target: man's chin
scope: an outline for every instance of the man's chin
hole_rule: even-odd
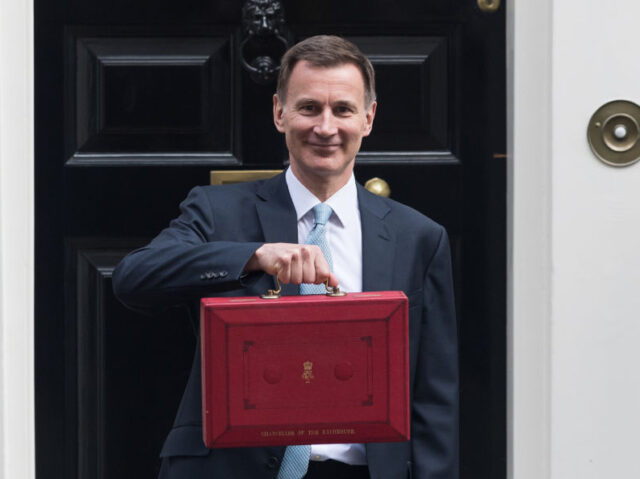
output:
[[[322,158],[314,161],[308,169],[312,172],[319,176],[325,176],[340,175],[345,169],[346,165],[335,159],[330,157],[328,158]]]
[[[298,163],[297,167],[305,173],[313,176],[326,178],[334,176],[342,176],[352,163],[346,163],[341,159],[330,157],[323,157],[317,156],[312,159],[308,159],[305,161]]]
[[[340,145],[328,145],[324,146],[316,145],[311,147],[312,152],[313,150],[313,155],[322,158],[331,158],[340,153],[341,149]]]

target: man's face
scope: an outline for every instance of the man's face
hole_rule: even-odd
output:
[[[277,130],[285,134],[292,171],[303,184],[331,183],[339,188],[347,182],[353,169],[354,161],[363,137],[368,136],[371,131],[376,107],[375,102],[366,109],[363,77],[358,67],[352,64],[345,64],[333,67],[315,67],[304,61],[300,61],[295,66],[290,76],[284,103],[274,94],[274,120]]]

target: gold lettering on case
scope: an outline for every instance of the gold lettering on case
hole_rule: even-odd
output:
[[[351,428],[336,428],[334,429],[310,429],[306,430],[302,429],[296,431],[290,430],[262,431],[259,433],[261,437],[280,437],[303,436],[318,436],[347,435],[355,435],[356,433],[355,429]]]
[[[295,435],[295,431],[290,430],[287,430],[283,431],[261,431],[260,434],[261,437],[269,437],[288,436],[293,436]]]
[[[353,429],[347,428],[349,429],[323,429],[322,431],[322,435],[355,435],[355,430]]]
[[[310,384],[311,380],[314,379],[313,370],[312,371],[313,363],[310,361],[305,361],[303,364],[303,370],[302,377],[305,382],[305,383]]]

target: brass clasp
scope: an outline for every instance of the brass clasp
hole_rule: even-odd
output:
[[[266,293],[259,296],[263,299],[276,299],[280,298],[280,294],[282,289],[278,276],[276,274],[275,281],[278,289],[268,289]],[[325,296],[334,297],[341,297],[347,295],[347,293],[340,290],[339,286],[333,287],[329,285],[329,281],[327,279],[324,284],[327,292]]]
[[[325,283],[325,287],[327,291],[326,296],[333,297],[341,297],[346,295],[347,293],[343,291],[340,290],[339,286],[333,287],[329,286],[329,282],[328,279]]]
[[[268,288],[267,293],[261,295],[262,300],[263,299],[276,299],[280,298],[280,293],[282,289],[278,276],[276,274],[275,279],[277,287],[276,291],[275,289],[269,289]]]

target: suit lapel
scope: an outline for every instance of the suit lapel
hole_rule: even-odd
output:
[[[363,291],[381,291],[391,289],[395,246],[395,238],[387,226],[384,219],[390,209],[382,199],[366,191],[362,186],[358,184],[358,197],[362,228]]]
[[[258,200],[256,206],[258,215],[266,242],[272,243],[277,242],[298,243],[297,221],[295,209],[290,197],[284,173],[265,182],[257,192]],[[282,284],[282,295],[295,295],[299,293],[299,286],[291,284]]]

